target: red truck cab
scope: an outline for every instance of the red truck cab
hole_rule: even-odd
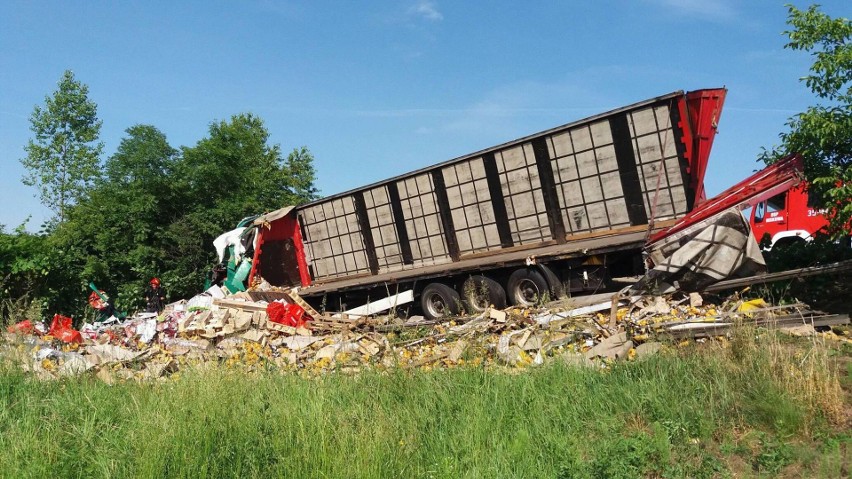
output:
[[[825,215],[825,210],[815,207],[810,200],[807,188],[807,183],[803,182],[796,186],[755,204],[750,213],[750,224],[755,238],[759,241],[769,234],[770,244],[767,251],[777,244],[800,241],[811,241],[818,231],[828,225],[828,220]]]

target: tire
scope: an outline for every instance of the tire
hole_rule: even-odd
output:
[[[427,319],[436,319],[445,317],[458,315],[461,302],[459,294],[452,288],[446,285],[439,283],[431,283],[425,287],[421,293],[421,308],[424,315]]]
[[[787,249],[794,245],[803,244],[807,241],[802,238],[798,237],[784,237],[786,238],[781,238],[772,245],[772,250],[781,249],[779,250]]]
[[[546,280],[549,286],[550,298],[552,300],[558,299],[564,295],[564,288],[562,283],[554,272],[547,266],[543,264],[539,264],[538,266]]]
[[[467,279],[463,284],[461,293],[462,303],[467,311],[472,314],[484,312],[483,311],[491,305],[498,309],[504,309],[506,306],[506,293],[503,287],[495,281],[486,277],[479,275],[475,275]]]
[[[548,283],[542,274],[535,270],[525,268],[514,271],[507,282],[509,299],[513,305],[527,307],[536,305],[543,297],[545,293],[549,293]]]

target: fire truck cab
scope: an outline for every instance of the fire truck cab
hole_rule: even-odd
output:
[[[756,203],[750,212],[750,222],[754,237],[760,242],[768,234],[771,242],[768,251],[777,244],[791,242],[812,240],[817,231],[828,225],[828,221],[825,215],[825,210],[814,207],[810,201],[806,182]]]

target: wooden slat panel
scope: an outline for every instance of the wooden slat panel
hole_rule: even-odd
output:
[[[369,250],[373,250],[378,270],[390,272],[451,261],[465,255],[477,255],[507,247],[539,244],[552,240],[561,223],[563,232],[556,239],[644,225],[653,214],[658,221],[679,216],[688,211],[690,198],[685,185],[685,165],[673,119],[675,112],[669,105],[677,96],[671,96],[572,124],[480,153],[393,179],[399,200],[390,193],[386,182],[358,190],[363,197],[370,243],[362,236],[352,195],[340,195],[300,208],[299,212],[310,268],[315,279],[334,278],[373,271]],[[553,184],[550,201],[543,189]],[[485,158],[492,162],[487,175]]]
[[[482,158],[475,158],[464,162],[443,168],[441,171],[446,187],[448,205],[455,231],[455,236],[458,246],[460,255],[464,255],[501,248],[501,243],[496,225],[496,220],[488,183],[485,177],[485,167]]]

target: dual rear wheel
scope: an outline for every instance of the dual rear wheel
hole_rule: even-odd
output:
[[[421,308],[425,316],[430,319],[458,315],[463,309],[472,314],[480,313],[490,306],[500,309],[507,307],[507,301],[514,305],[526,307],[535,305],[549,294],[554,298],[558,295],[556,286],[551,287],[544,275],[532,268],[522,268],[513,272],[508,279],[506,288],[496,281],[485,276],[475,275],[468,278],[462,285],[460,294],[454,288],[442,283],[431,283],[425,287],[421,294]],[[558,283],[557,276],[553,275],[554,284]]]

